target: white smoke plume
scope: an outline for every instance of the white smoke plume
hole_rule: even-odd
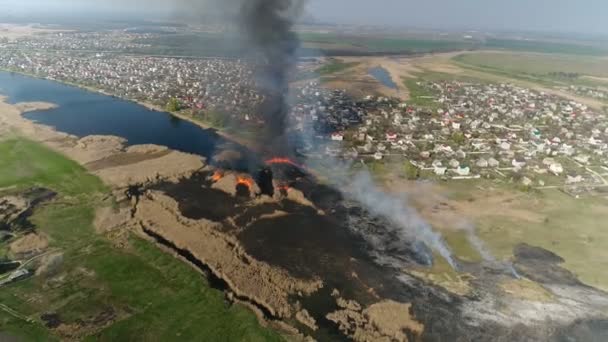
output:
[[[450,250],[443,240],[440,234],[432,230],[431,226],[419,216],[415,209],[404,204],[404,200],[386,193],[379,188],[374,182],[368,171],[363,171],[358,173],[352,180],[347,188],[347,192],[366,207],[371,213],[383,217],[396,227],[401,240],[406,241],[422,241],[430,248],[438,253],[449,263],[452,268],[456,268],[456,264]],[[423,251],[414,251],[419,253]]]

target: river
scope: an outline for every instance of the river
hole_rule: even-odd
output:
[[[41,101],[56,104],[57,108],[49,110],[31,112],[24,114],[26,118],[35,122],[53,127],[59,131],[82,137],[89,135],[113,135],[127,139],[127,145],[152,144],[164,146],[180,151],[199,155],[208,159],[212,156],[219,146],[230,145],[230,149],[244,150],[244,147],[235,144],[218,135],[213,129],[205,129],[191,122],[184,120],[165,112],[154,111],[133,102],[92,92],[76,87],[55,82],[7,72],[0,72],[0,95],[7,95],[9,103]],[[249,152],[242,155],[251,155]]]

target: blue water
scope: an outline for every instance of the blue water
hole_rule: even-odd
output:
[[[388,71],[385,69],[381,67],[375,67],[368,70],[369,74],[375,78],[384,85],[390,88],[394,89],[398,89],[398,88],[397,84],[393,81]]]
[[[135,103],[91,92],[78,88],[51,81],[38,79],[0,71],[0,95],[7,95],[9,103],[40,101],[54,103],[60,107],[54,109],[26,113],[25,117],[38,123],[51,126],[57,130],[81,137],[89,135],[114,135],[127,139],[128,145],[147,144],[161,145],[180,151],[200,155],[207,158],[211,157],[219,146],[228,142],[211,129],[204,129],[190,122],[178,118],[168,113],[153,111]],[[238,150],[242,150],[241,146],[233,145]]]

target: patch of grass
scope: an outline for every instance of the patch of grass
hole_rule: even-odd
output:
[[[109,285],[111,293],[121,304],[137,310],[136,314],[102,331],[95,339],[104,341],[131,340],[167,341],[177,339],[184,340],[271,341],[280,339],[274,332],[259,327],[256,317],[250,312],[237,305],[233,306],[227,305],[221,292],[204,286],[205,280],[187,265],[162,252],[147,242],[133,238],[130,240],[133,252],[128,255],[112,253],[108,256],[104,250],[87,258],[87,266]]]
[[[572,84],[593,86],[602,85],[602,83],[583,77],[584,75],[602,77],[608,76],[608,71],[605,60],[596,57],[584,56],[549,55],[518,53],[470,53],[457,56],[452,59],[461,67],[527,81],[548,85],[568,85]]]
[[[461,295],[466,295],[471,292],[471,287],[469,283],[469,275],[460,273],[451,266],[448,261],[439,255],[434,253],[433,258],[433,265],[429,268],[421,268],[409,271],[412,274],[425,280],[430,283],[440,286],[453,293]]]
[[[318,75],[327,75],[337,73],[354,67],[360,64],[359,62],[345,62],[338,60],[334,60],[329,63],[323,66],[316,69],[315,72]]]
[[[89,194],[106,190],[106,188],[98,178],[85,172],[82,166],[39,144],[22,138],[15,138],[0,142],[0,188],[4,187],[15,186],[19,189],[35,186],[46,186],[66,195]]]
[[[25,341],[47,342],[48,341],[59,341],[57,338],[49,334],[48,330],[41,326],[27,323],[20,319],[14,317],[4,311],[0,310],[0,341],[4,337],[8,336],[21,338]]]
[[[311,71],[303,71],[295,75],[295,81],[299,81],[313,79],[320,77],[321,79],[325,79],[328,76],[333,74],[342,72],[355,67],[361,63],[357,62],[344,62],[341,60],[333,59],[328,63]]]
[[[517,207],[545,217],[545,220],[533,220],[524,216],[520,217],[507,217],[500,214],[500,209],[495,212],[482,215],[476,219],[477,232],[480,238],[485,241],[490,250],[500,259],[508,259],[512,257],[513,249],[518,243],[526,243],[553,251],[566,260],[563,266],[578,276],[584,283],[608,291],[608,273],[597,271],[608,268],[608,252],[605,247],[608,243],[608,232],[605,228],[605,222],[608,222],[608,204],[605,200],[593,197],[576,199],[558,190],[545,190],[545,191],[519,197]]]
[[[407,53],[434,52],[444,51],[465,50],[475,48],[477,43],[470,41],[444,39],[446,40],[428,39],[421,38],[417,39],[394,36],[394,37],[363,35],[324,33],[302,32],[299,35],[305,46],[313,47],[326,52],[330,52],[333,50],[345,51],[355,53],[396,53],[400,52]]]
[[[411,180],[415,180],[419,178],[420,176],[420,170],[415,166],[408,160],[404,162],[403,167],[403,171],[406,178],[406,179]]]
[[[483,46],[484,48],[491,49],[501,49],[515,51],[520,51],[546,53],[561,54],[582,55],[603,56],[608,55],[608,49],[601,47],[589,45],[555,42],[532,40],[497,39],[488,39]]]
[[[453,231],[446,231],[442,232],[442,235],[451,249],[455,256],[465,261],[470,262],[481,262],[482,258],[479,253],[470,243],[467,237],[467,232],[460,230],[455,230]]]
[[[429,109],[435,109],[439,108],[439,104],[435,101],[437,100],[436,96],[437,94],[431,91],[427,88],[420,84],[419,84],[422,80],[422,78],[415,79],[413,78],[408,78],[403,81],[408,90],[410,95],[410,99],[408,100],[408,104],[418,107],[423,107]]]
[[[372,161],[366,162],[367,167],[369,171],[374,177],[381,178],[384,176],[386,176],[389,170],[387,165],[385,162],[381,161],[374,160]]]
[[[157,248],[149,242],[127,234],[125,248],[118,249],[105,237],[96,233],[92,225],[95,209],[112,203],[101,202],[100,195],[107,191],[99,179],[86,173],[84,169],[61,156],[31,141],[17,138],[0,143],[0,151],[10,152],[12,147],[19,150],[20,154],[0,153],[0,164],[4,169],[0,180],[7,184],[11,182],[23,188],[32,185],[48,187],[60,192],[57,199],[37,209],[31,219],[38,229],[50,237],[50,248],[60,250],[65,257],[55,276],[37,276],[3,287],[0,293],[0,302],[22,315],[34,319],[36,323],[27,323],[0,310],[0,330],[33,341],[46,341],[55,339],[52,332],[44,327],[39,315],[49,312],[57,313],[64,323],[84,322],[79,339],[108,341],[125,340],[165,341],[178,340],[231,341],[272,341],[281,340],[280,336],[271,330],[260,327],[254,314],[240,305],[231,305],[225,301],[221,291],[210,288],[206,280],[188,265]],[[114,313],[114,320],[107,326],[87,323],[98,319],[108,312]],[[50,170],[45,176],[44,169]]]

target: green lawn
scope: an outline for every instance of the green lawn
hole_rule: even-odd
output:
[[[323,77],[342,72],[355,67],[361,63],[357,62],[345,62],[338,59],[334,59],[320,67],[310,71],[303,71],[298,73],[294,78],[295,81],[314,79],[319,77],[323,78]]]
[[[472,49],[476,46],[475,42],[470,41],[442,39],[409,38],[405,37],[386,37],[367,35],[337,34],[332,33],[299,32],[299,36],[305,47],[316,48],[323,51],[328,51],[335,50],[356,52],[375,53],[381,52],[390,53],[406,52],[411,53],[460,50]]]
[[[491,73],[496,75],[538,83],[550,86],[578,85],[597,86],[606,86],[607,83],[591,79],[585,76],[592,76],[602,78],[608,77],[608,64],[604,58],[588,56],[572,55],[540,54],[516,53],[500,53],[481,52],[477,53],[469,53],[456,56],[452,59],[456,64],[467,69]]]
[[[44,185],[50,187],[67,195],[88,194],[105,190],[105,186],[95,177],[87,173],[80,165],[57,154],[45,147],[31,141],[23,139],[12,139],[0,142],[0,188],[15,186],[21,189],[37,185]]]
[[[605,199],[593,196],[586,196],[576,199],[556,189],[524,193],[514,189],[512,184],[502,184],[498,182],[482,180],[465,182],[453,182],[445,186],[449,198],[461,202],[481,201],[480,194],[495,193],[517,194],[517,200],[505,203],[509,215],[504,214],[501,208],[483,208],[477,218],[471,220],[477,235],[486,245],[489,251],[499,260],[507,260],[513,258],[513,248],[520,243],[526,243],[552,251],[565,259],[563,266],[577,275],[582,282],[603,290],[608,290],[608,273],[597,271],[608,268],[608,232],[605,227],[608,220],[608,203]],[[444,237],[457,256],[466,260],[479,260],[479,255],[467,242],[465,232],[447,232]],[[480,192],[476,190],[478,186],[489,190]]]
[[[514,72],[534,74],[549,74],[559,72],[576,73],[586,75],[592,75],[600,77],[608,77],[608,62],[603,58],[583,56],[554,55],[544,54],[507,53],[476,52],[478,53],[467,53],[456,56],[454,59],[467,64],[492,68],[498,68]]]
[[[39,229],[50,237],[50,248],[61,250],[64,255],[61,267],[54,276],[37,276],[0,288],[0,302],[22,315],[34,319],[36,323],[28,323],[0,310],[0,330],[30,341],[44,341],[59,339],[53,332],[45,328],[40,318],[41,314],[50,312],[58,314],[64,323],[81,324],[79,332],[74,338],[80,340],[123,341],[143,340],[148,341],[192,340],[207,341],[267,341],[282,340],[278,334],[260,326],[254,314],[242,306],[227,304],[221,291],[210,288],[204,278],[187,264],[163,252],[154,245],[127,232],[124,247],[118,248],[106,237],[96,233],[92,225],[95,209],[112,203],[102,200],[109,191],[98,178],[90,175],[79,165],[33,142],[20,138],[14,138],[0,142],[0,186],[15,185],[22,189],[34,185],[47,187],[59,192],[58,198],[38,208],[31,219]],[[108,312],[113,317],[112,324],[100,327],[89,322],[100,319]]]
[[[513,51],[520,51],[544,53],[569,54],[574,55],[583,55],[604,56],[608,55],[608,48],[594,45],[588,45],[560,42],[556,42],[533,40],[498,39],[488,39],[483,45],[484,48],[489,49],[501,49]]]
[[[528,207],[544,216],[545,220],[539,222],[513,217],[488,216],[478,221],[478,233],[482,239],[486,241],[493,252],[501,257],[506,258],[512,256],[512,248],[518,243],[524,242],[553,251],[565,259],[564,267],[576,274],[584,283],[608,291],[608,272],[597,272],[608,268],[608,252],[605,248],[608,244],[608,232],[605,227],[608,220],[608,206],[604,200],[591,197],[576,199],[557,190],[546,190],[539,194],[531,194],[526,200],[521,203],[522,208]]]
[[[338,60],[332,60],[331,62],[323,66],[316,69],[315,74],[323,76],[323,75],[327,75],[336,73],[341,72],[354,67],[361,63],[355,62],[345,62]]]
[[[431,109],[435,109],[438,107],[438,103],[436,101],[436,94],[431,91],[422,85],[417,83],[422,82],[422,79],[417,79],[409,78],[404,80],[404,83],[408,90],[410,95],[410,99],[408,100],[408,104],[418,107],[423,107]]]

